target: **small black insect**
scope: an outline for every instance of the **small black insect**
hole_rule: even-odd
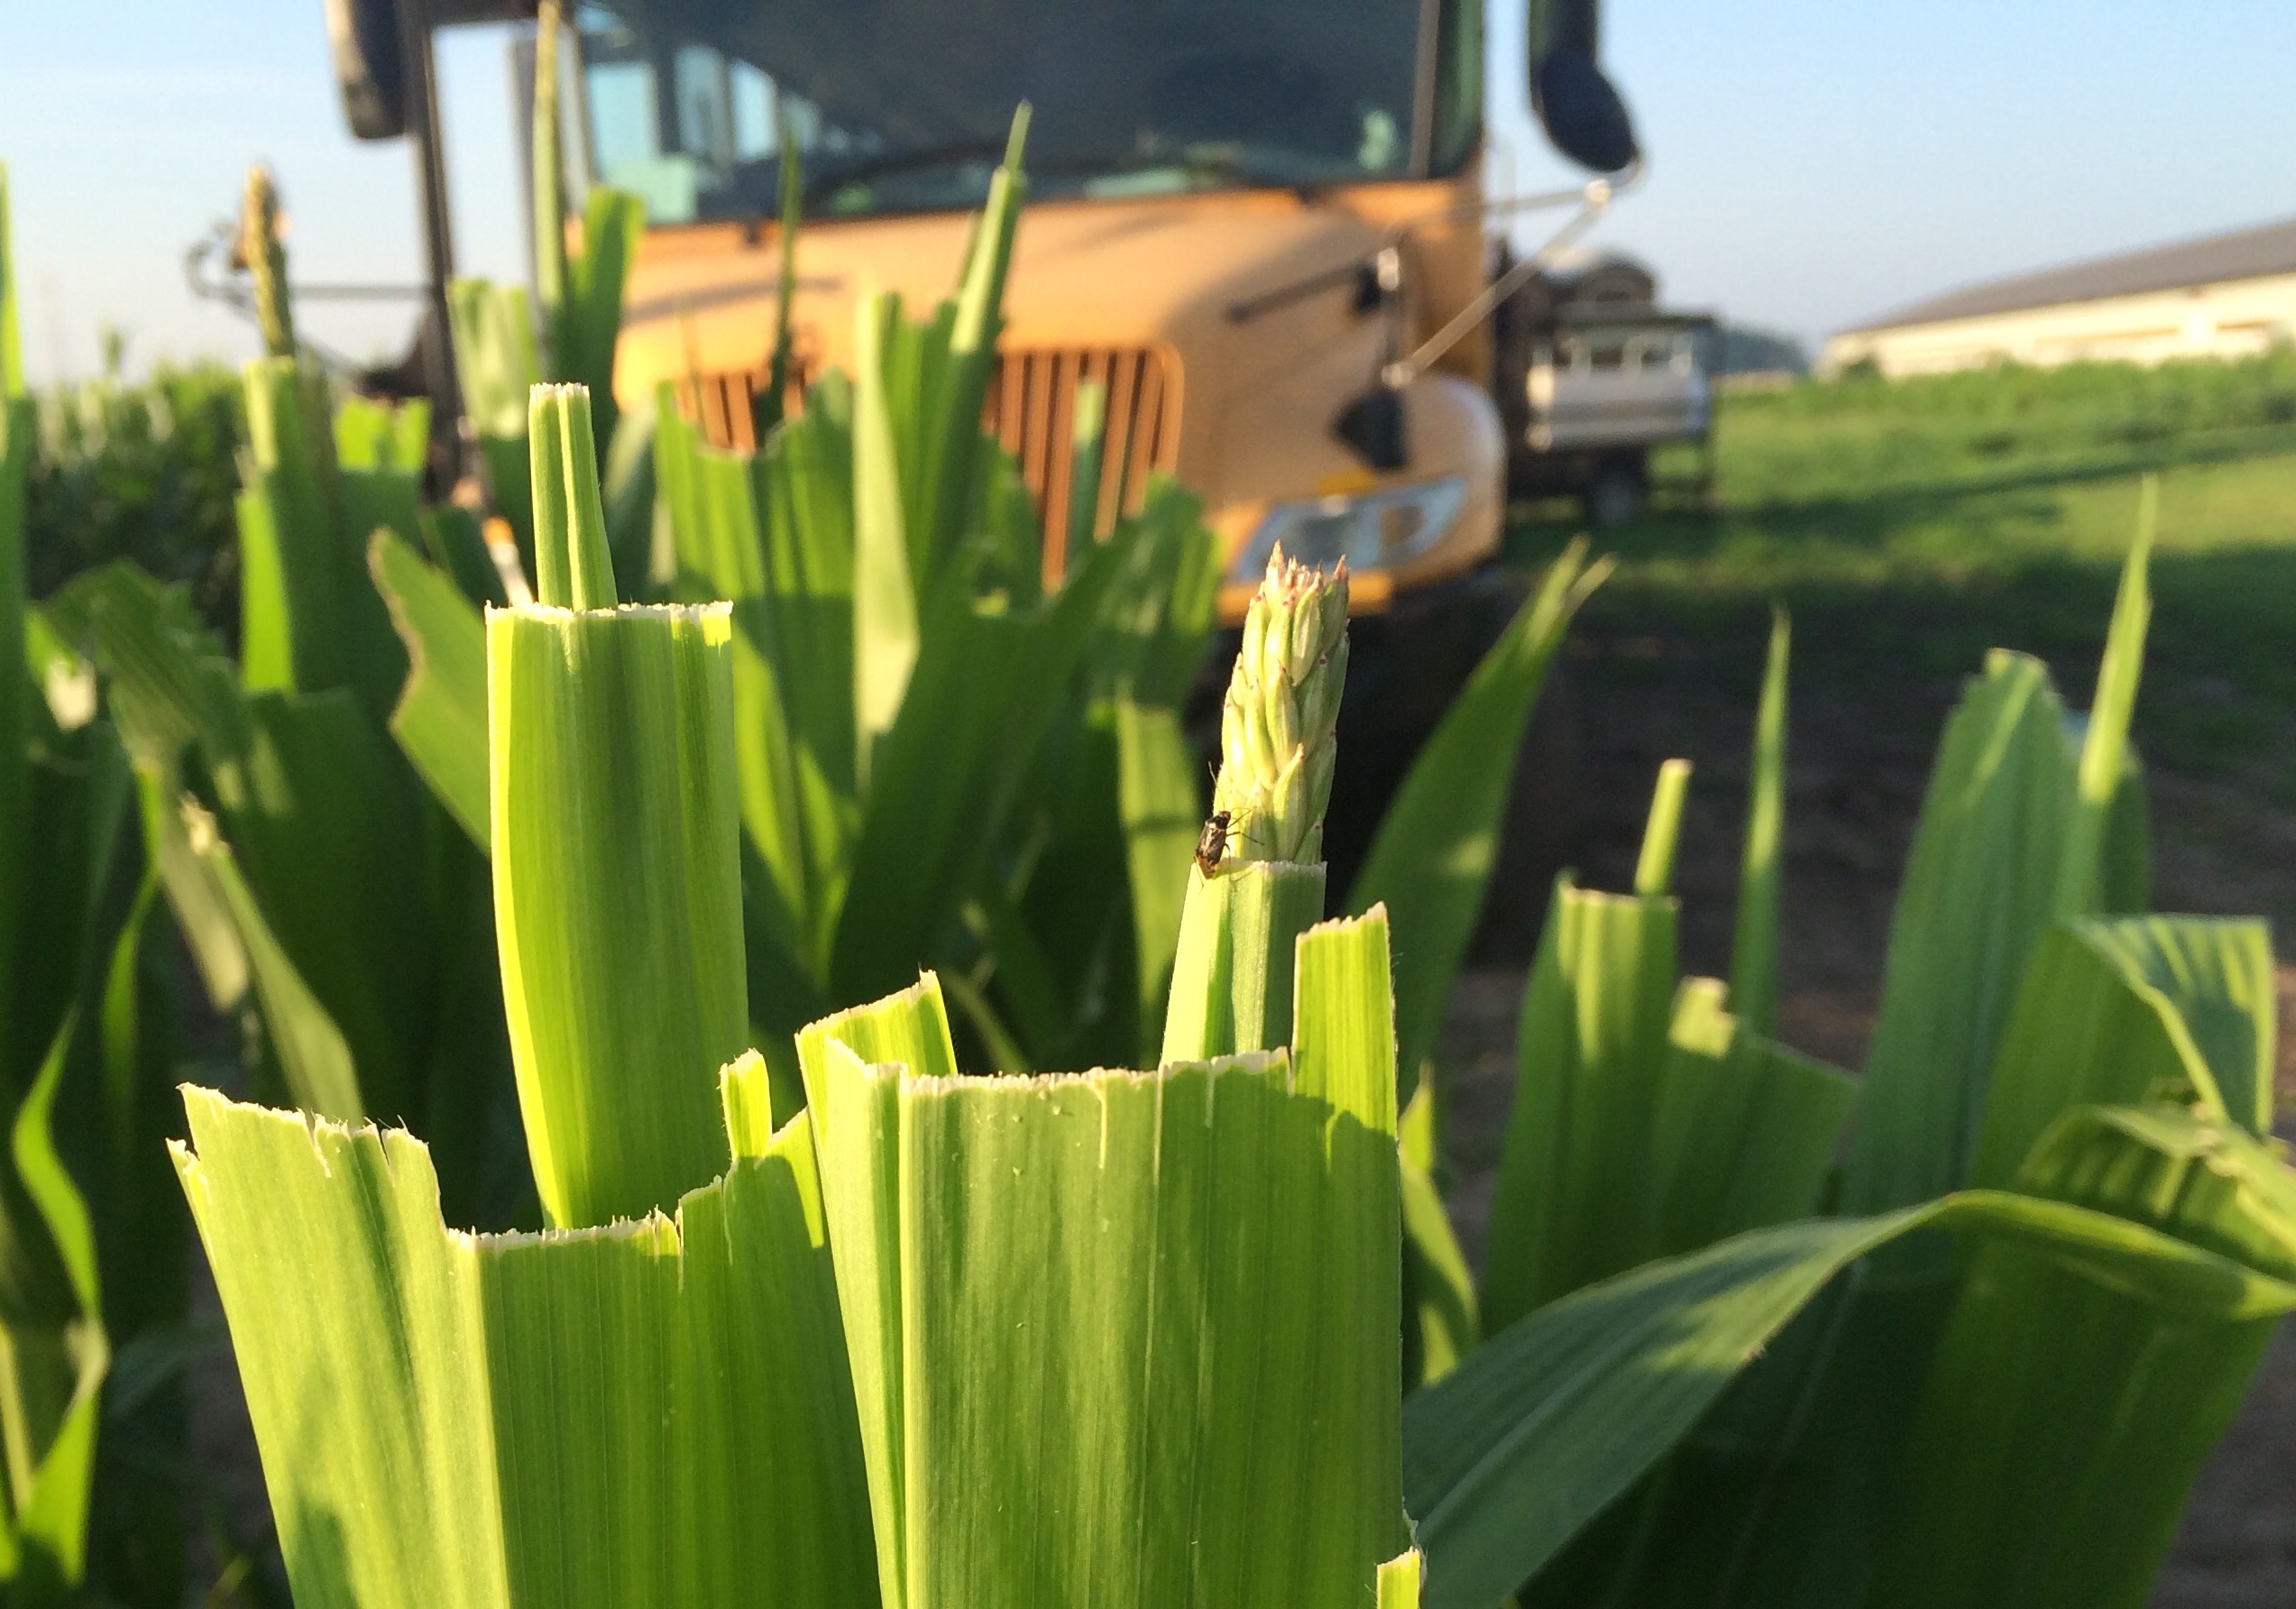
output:
[[[1231,828],[1231,814],[1226,811],[1215,811],[1205,823],[1201,831],[1194,857],[1197,867],[1207,878],[1216,875],[1225,856]]]

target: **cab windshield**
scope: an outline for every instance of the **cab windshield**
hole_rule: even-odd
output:
[[[780,132],[785,125],[802,159],[807,213],[828,216],[979,206],[1017,103],[1034,105],[1027,164],[1033,195],[1116,198],[1238,186],[1325,187],[1448,169],[1463,157],[1475,113],[1447,86],[1480,81],[1452,14],[1481,9],[1463,0],[1441,5],[1441,53],[1458,68],[1429,75],[1434,101],[1421,119],[1417,60],[1423,0],[586,0],[576,8],[583,69],[583,110],[594,175],[643,196],[651,223],[769,216],[776,212]]]

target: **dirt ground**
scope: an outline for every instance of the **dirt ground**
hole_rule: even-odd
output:
[[[1597,619],[1582,623],[1533,737],[1534,757],[1576,756],[1568,778],[1527,771],[1541,845],[1509,847],[1511,898],[1496,906],[1483,939],[1483,960],[1456,995],[1440,1053],[1447,1070],[1446,1140],[1458,1179],[1453,1209],[1470,1256],[1477,1258],[1512,1084],[1512,1041],[1528,956],[1551,870],[1568,863],[1589,887],[1629,887],[1652,780],[1663,759],[1686,756],[1697,766],[1676,868],[1685,970],[1726,974],[1762,621],[1710,637],[1643,636]],[[1957,683],[1911,677],[1883,694],[1871,677],[1829,675],[1828,656],[1855,648],[1819,633],[1805,653],[1800,621],[1790,726],[1780,1014],[1785,1040],[1846,1068],[1860,1067],[1877,1005],[1890,912],[1936,740]],[[2244,1411],[2203,1472],[2154,1603],[2156,1609],[2283,1609],[2296,1600],[2296,1326],[2285,1327],[2260,1371]],[[2151,777],[2157,910],[2268,915],[2281,930],[2296,913],[2296,814],[2232,782],[2183,778],[2154,770]],[[2279,971],[2281,1110],[2296,1106],[2296,965]]]

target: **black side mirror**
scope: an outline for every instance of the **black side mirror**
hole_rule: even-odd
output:
[[[1402,469],[1410,459],[1402,392],[1382,382],[1348,401],[1334,421],[1333,435],[1353,450],[1366,467],[1378,472]]]
[[[395,0],[324,0],[326,27],[346,120],[353,136],[363,141],[388,140],[405,134],[407,124],[407,93],[400,20]]]
[[[1529,92],[1533,108],[1555,149],[1572,161],[1601,173],[1615,172],[1630,165],[1640,155],[1625,103],[1598,66],[1599,0],[1533,0],[1528,30]]]

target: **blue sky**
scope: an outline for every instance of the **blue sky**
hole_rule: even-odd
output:
[[[1659,269],[1669,299],[1806,337],[1969,280],[2296,215],[2295,5],[2285,0],[1921,0],[1887,5],[1838,0],[1606,0],[1608,62],[1635,108],[1652,170],[1595,238],[1639,253]],[[127,330],[133,366],[163,354],[247,355],[253,345],[245,326],[183,288],[182,252],[234,203],[244,165],[260,157],[278,170],[289,203],[298,278],[405,280],[415,273],[413,184],[405,146],[353,143],[335,104],[319,0],[73,0],[70,5],[0,4],[0,155],[12,172],[27,358],[36,376],[93,370],[101,325]],[[523,272],[503,32],[479,28],[448,35],[442,60],[461,267],[510,276]],[[1542,188],[1565,174],[1527,124],[1521,88],[1520,10],[1501,1],[1492,13],[1492,102],[1501,148],[1492,185]],[[312,332],[362,357],[396,348],[405,338],[401,310],[310,308]]]

